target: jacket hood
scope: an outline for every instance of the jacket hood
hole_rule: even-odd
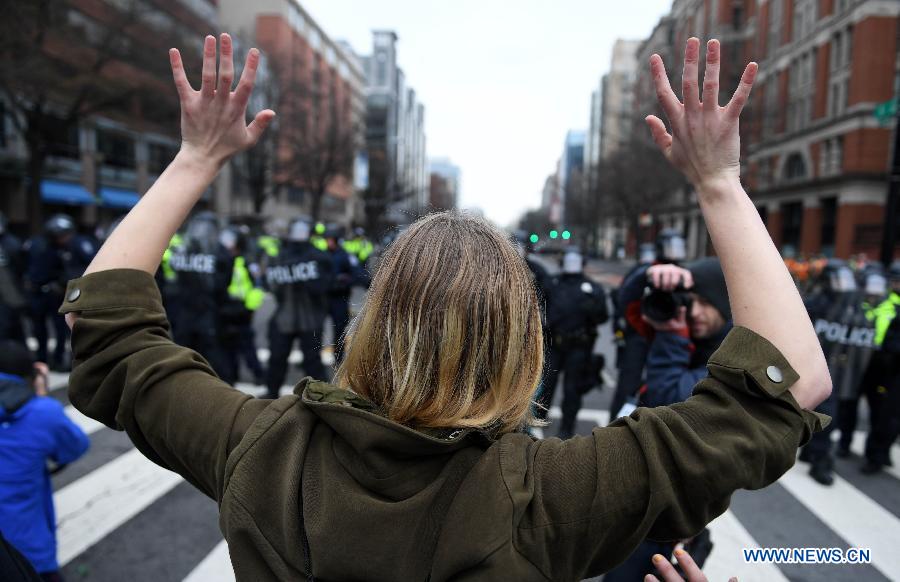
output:
[[[24,381],[17,381],[5,378],[0,378],[0,420],[3,420],[13,415],[35,396],[34,390]]]
[[[428,484],[444,468],[449,457],[461,449],[472,446],[486,449],[495,439],[489,431],[474,428],[454,429],[414,429],[387,419],[374,403],[349,390],[307,378],[297,385],[294,393],[300,396],[306,407],[335,432],[334,452],[345,468],[366,489],[394,500],[406,498]]]

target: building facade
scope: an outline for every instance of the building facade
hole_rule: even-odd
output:
[[[451,162],[450,158],[431,158],[429,162],[430,185],[429,192],[429,208],[435,210],[447,210],[459,208],[461,172],[460,168]]]
[[[425,107],[418,99],[415,91],[407,83],[405,75],[398,63],[397,47],[398,37],[393,31],[374,31],[372,54],[362,58],[366,81],[367,124],[366,137],[369,165],[369,188],[388,203],[388,220],[397,223],[409,223],[428,207],[430,177],[427,170],[425,124]]]
[[[320,219],[350,224],[361,210],[354,185],[354,159],[364,146],[365,80],[361,62],[346,43],[332,40],[296,0],[218,0],[221,25],[246,42],[258,47],[267,57],[274,76],[272,87],[257,86],[261,94],[269,92],[275,104],[267,104],[278,112],[277,138],[269,154],[277,158],[269,188],[273,189],[262,212],[270,217],[312,212],[314,203],[314,192],[324,185],[324,195],[321,199]],[[231,214],[251,214],[253,193],[246,190],[251,184],[235,178],[233,173],[224,172],[217,185],[217,207]],[[318,170],[314,166],[324,167],[331,156],[343,160],[337,171]],[[318,164],[303,165],[311,157],[322,157]]]
[[[761,69],[741,124],[744,185],[765,221],[772,239],[785,255],[850,257],[859,254],[877,258],[882,238],[893,120],[884,123],[874,116],[875,108],[898,94],[898,24],[900,1],[880,0],[675,0],[671,11],[637,53],[642,64],[655,51],[663,55],[675,93],[680,93],[681,59],[684,44],[690,36],[721,39],[723,50],[720,103],[728,102],[745,64],[754,59]],[[676,227],[686,235],[690,256],[701,256],[710,251],[707,233],[692,191],[661,208],[648,209],[658,227]],[[635,111],[644,114],[657,109],[649,71],[639,74],[634,101]],[[661,43],[658,37],[670,36],[672,43]]]
[[[42,174],[38,181],[29,180],[32,150],[25,136],[27,124],[25,110],[39,103],[16,92],[16,83],[9,83],[15,94],[0,99],[0,209],[9,219],[13,228],[24,234],[39,227],[40,218],[60,211],[71,215],[84,229],[110,221],[133,206],[173,158],[179,147],[179,105],[166,60],[158,58],[171,46],[180,46],[193,79],[199,79],[199,51],[192,55],[192,50],[206,34],[215,34],[219,29],[216,0],[141,0],[130,4],[118,1],[56,0],[48,4],[48,20],[29,24],[46,28],[44,47],[27,46],[29,60],[48,59],[69,69],[68,84],[50,76],[43,87],[51,97],[40,105],[40,132],[45,143],[37,149],[45,155]],[[109,50],[105,57],[99,48],[110,44],[116,48],[138,43],[150,61],[139,61],[140,56],[126,50]],[[90,100],[81,95],[88,85],[95,91],[102,91],[103,99]],[[76,73],[100,68],[79,85]]]

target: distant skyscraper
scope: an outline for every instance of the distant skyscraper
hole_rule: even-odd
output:
[[[434,158],[429,161],[430,185],[430,207],[434,209],[451,209],[458,208],[459,202],[459,193],[461,174],[460,168],[452,163],[448,158]]]

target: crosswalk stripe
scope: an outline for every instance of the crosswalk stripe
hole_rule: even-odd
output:
[[[888,466],[884,467],[884,471],[892,475],[900,480],[900,446],[895,445],[891,447],[890,453],[893,466]],[[860,431],[855,431],[851,443],[851,452],[861,457],[865,457],[865,445],[867,433]]]
[[[728,510],[708,525],[714,546],[713,550],[703,568],[708,579],[713,581],[726,580],[736,576],[741,582],[788,582],[788,578],[782,573],[776,565],[769,563],[748,564],[743,561],[742,549],[761,547],[740,522],[733,512]]]
[[[71,405],[69,405],[64,408],[65,415],[88,435],[92,434],[103,428],[107,428],[103,424],[85,415],[76,409]]]
[[[836,474],[834,484],[830,487],[823,486],[810,479],[802,466],[796,465],[779,480],[780,484],[830,528],[837,533],[853,547],[871,548],[872,565],[890,579],[900,568],[900,553],[896,549],[897,541],[900,537],[900,520],[842,478]]]
[[[147,459],[135,448],[55,493],[54,497],[57,516],[58,557],[60,565],[64,565],[106,536],[177,485],[182,479],[176,474],[160,467]]]
[[[183,582],[207,582],[211,581],[222,582],[234,582],[235,576],[231,563],[227,543],[223,540],[207,555],[187,577],[185,577]]]
[[[323,346],[320,351],[320,355],[323,365],[330,366],[334,364],[333,346]],[[287,362],[292,365],[302,365],[303,357],[302,351],[295,349],[291,351]],[[267,348],[257,348],[257,356],[260,362],[264,363],[268,362],[270,355],[270,350]]]

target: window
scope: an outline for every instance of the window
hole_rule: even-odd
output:
[[[836,33],[832,39],[831,46],[831,74],[829,82],[828,99],[828,115],[832,117],[838,116],[844,113],[846,109],[849,90],[850,72],[850,66],[852,54],[852,26],[844,31]]]
[[[125,135],[105,130],[97,129],[97,150],[103,157],[103,164],[113,167],[129,169],[134,169],[135,165],[135,143],[133,139]]]
[[[840,173],[842,169],[843,153],[843,136],[840,136],[823,141],[819,162],[820,174],[823,177],[833,176]]]
[[[793,34],[793,40],[800,40],[807,37],[814,31],[817,16],[816,11],[818,0],[795,0],[794,5]]]
[[[768,42],[768,55],[772,56],[781,44],[783,13],[783,2],[777,1],[769,2],[769,19]]]
[[[796,254],[799,249],[803,212],[803,207],[802,202],[793,202],[783,204],[781,208],[783,220],[782,237],[782,250],[784,254],[788,256]]]
[[[821,252],[826,256],[831,258],[834,254],[834,250],[836,237],[837,215],[838,206],[836,197],[830,197],[821,199],[821,213],[822,217],[821,238]]]
[[[47,137],[49,145],[49,155],[56,157],[68,158],[75,159],[79,158],[80,153],[79,132],[77,122],[68,122],[61,118],[56,118],[52,116],[48,116],[51,120],[46,125],[48,133]]]
[[[763,138],[770,137],[774,134],[775,122],[777,115],[777,76],[773,76],[767,81],[765,89],[765,104],[763,116]]]
[[[807,177],[807,171],[806,164],[801,154],[797,153],[793,153],[788,158],[785,167],[785,178],[789,181],[796,181],[804,179]]]
[[[174,159],[177,149],[168,145],[155,143],[148,144],[148,169],[150,173],[160,175],[168,165]]]

